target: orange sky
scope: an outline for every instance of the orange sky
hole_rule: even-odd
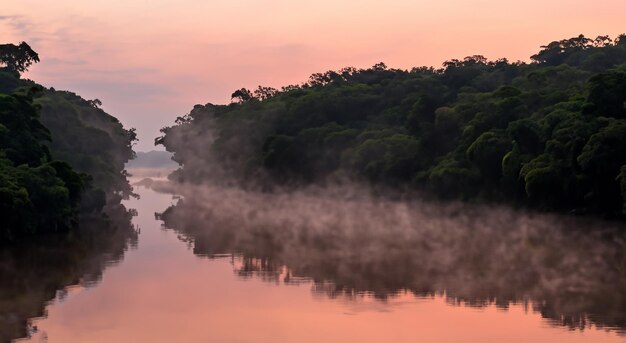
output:
[[[543,44],[582,33],[594,37],[600,34],[615,35],[626,32],[626,0],[531,0],[525,1],[463,0],[389,0],[384,2],[369,0],[340,1],[234,0],[110,0],[101,2],[72,0],[43,1],[21,0],[0,4],[0,36],[3,42],[27,41],[40,55],[42,62],[32,68],[27,76],[47,86],[75,91],[87,98],[99,98],[107,111],[121,119],[125,125],[138,128],[141,141],[137,150],[150,150],[159,128],[171,124],[176,116],[184,114],[196,103],[228,103],[232,91],[241,87],[253,88],[260,84],[277,87],[306,80],[311,73],[348,66],[369,67],[380,60],[397,69],[423,65],[439,66],[445,60],[479,53],[491,58],[505,57],[525,60]]]

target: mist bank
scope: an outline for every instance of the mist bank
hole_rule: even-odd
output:
[[[257,277],[270,282],[290,284],[311,283],[314,294],[332,297],[358,298],[365,293],[383,300],[408,291],[418,297],[445,296],[449,303],[481,307],[493,304],[504,310],[514,303],[523,303],[553,324],[583,329],[591,324],[621,331],[626,329],[626,241],[623,224],[514,210],[504,206],[471,205],[463,202],[434,202],[417,199],[391,199],[372,194],[363,188],[346,186],[329,189],[312,187],[286,192],[256,192],[234,187],[186,185],[174,188],[183,199],[160,215],[165,227],[174,230],[197,255],[210,258],[232,256],[236,273],[243,278]]]
[[[20,78],[32,63],[39,63],[39,55],[25,43],[0,45],[0,211],[2,215],[2,225],[0,229],[0,244],[38,234],[66,232],[79,224],[79,216],[99,216],[107,212],[107,208],[119,206],[121,200],[132,194],[132,188],[127,180],[124,164],[135,155],[131,147],[136,138],[134,129],[127,129],[114,117],[100,109],[101,102],[97,99],[87,100],[72,92],[46,88],[30,80]]]
[[[172,160],[172,154],[168,152],[164,151],[154,151],[143,152],[136,152],[136,157],[126,163],[126,169],[139,169],[143,170],[156,169],[176,169],[178,166],[178,164]]]
[[[511,62],[505,59],[490,61],[479,55],[446,61],[441,68],[420,67],[409,70],[390,69],[381,62],[368,69],[345,68],[312,75],[307,82],[276,89],[262,86],[253,91],[242,89],[233,92],[232,104],[224,105],[197,105],[187,114],[176,119],[175,125],[161,129],[163,133],[155,142],[164,146],[182,167],[170,177],[178,182],[229,184],[247,188],[298,187],[331,181],[346,180],[424,192],[439,198],[512,203],[544,210],[594,214],[623,218],[626,211],[626,36],[588,38],[581,36],[548,43],[531,58],[533,63]]]

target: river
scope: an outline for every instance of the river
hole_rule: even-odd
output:
[[[532,228],[525,228],[525,242],[536,255],[528,259],[515,245],[519,237],[507,234],[491,239],[480,238],[478,231],[461,239],[448,232],[445,240],[431,232],[427,235],[390,229],[391,239],[363,229],[358,234],[329,232],[315,225],[303,224],[330,212],[329,221],[360,223],[358,218],[332,218],[333,209],[299,199],[310,214],[290,217],[292,198],[276,203],[284,212],[250,208],[266,201],[228,193],[196,201],[209,211],[203,214],[186,195],[183,208],[173,210],[165,221],[174,228],[165,228],[158,214],[179,201],[172,195],[137,186],[140,199],[128,199],[125,205],[138,211],[132,220],[137,230],[137,237],[124,236],[125,247],[103,249],[99,255],[90,257],[90,269],[63,260],[49,265],[50,259],[21,264],[22,255],[11,255],[17,266],[43,266],[41,272],[12,267],[12,280],[0,281],[4,290],[11,281],[13,295],[0,301],[0,318],[4,318],[5,329],[26,324],[10,318],[28,317],[30,338],[19,342],[436,342],[626,342],[625,282],[623,241],[610,238],[581,239],[578,235],[549,244],[534,241]],[[48,296],[36,296],[38,279],[57,266],[56,279],[69,275],[63,282],[48,282]],[[363,210],[375,215],[381,207],[360,204],[340,210]],[[19,313],[30,301],[46,311]],[[399,212],[385,204],[385,213],[393,217]],[[437,226],[456,231],[442,218]],[[504,249],[506,253],[494,254],[482,249]],[[243,202],[241,206],[226,205],[235,198]],[[29,282],[14,286],[27,273]],[[268,218],[280,218],[280,225],[268,222]],[[296,230],[310,230],[306,237]],[[422,241],[425,237],[435,243],[429,245]]]

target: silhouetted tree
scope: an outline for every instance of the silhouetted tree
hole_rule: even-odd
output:
[[[100,108],[102,104],[102,102],[98,99],[95,99],[91,100],[87,100],[88,104],[95,108]]]
[[[253,93],[249,90],[245,88],[240,88],[242,89],[237,90],[231,94],[231,101],[234,99],[238,102],[242,103],[247,102],[252,99],[254,98],[254,97]]]
[[[40,61],[38,54],[25,42],[21,42],[19,45],[9,44],[4,44],[0,45],[0,63],[4,64],[9,69],[21,73],[27,70],[32,63],[36,63]]]
[[[254,91],[253,95],[255,99],[261,100],[265,100],[272,97],[276,95],[278,91],[275,88],[262,86],[258,86],[258,88]]]

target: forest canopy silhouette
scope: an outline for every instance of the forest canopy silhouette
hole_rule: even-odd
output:
[[[119,121],[99,108],[100,100],[86,100],[71,92],[48,89],[30,80],[22,79],[21,75],[34,63],[39,62],[39,56],[27,43],[0,45],[0,212],[2,216],[2,225],[0,229],[0,243],[35,234],[59,232],[66,231],[77,226],[79,214],[98,214],[108,208],[120,206],[120,201],[132,194],[132,189],[128,183],[124,169],[124,163],[135,155],[131,147],[136,139],[135,129],[126,130]]]
[[[196,105],[187,115],[177,118],[174,126],[162,128],[163,135],[154,141],[174,153],[174,159],[183,167],[170,176],[173,180],[194,183],[217,181],[243,186],[274,185],[296,187],[313,183],[346,179],[404,189],[414,189],[440,198],[482,201],[505,201],[541,209],[619,217],[626,215],[626,34],[616,37],[600,36],[594,39],[581,36],[551,42],[531,57],[531,62],[511,62],[504,58],[492,61],[480,55],[446,61],[441,68],[421,67],[405,70],[389,68],[382,62],[367,69],[346,68],[314,74],[306,82],[277,89],[259,86],[256,90],[240,89],[234,92],[229,105]]]

